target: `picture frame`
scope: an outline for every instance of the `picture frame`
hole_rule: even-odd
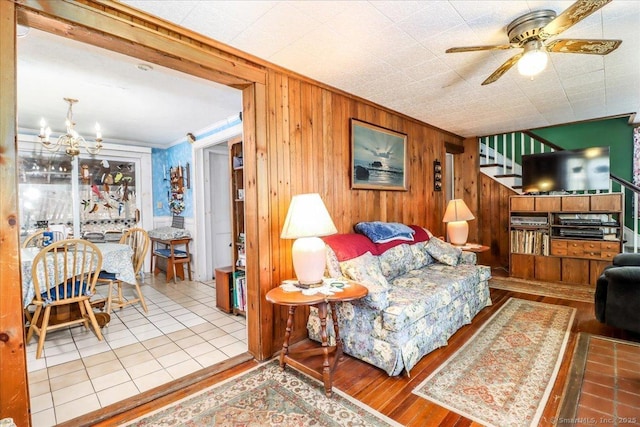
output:
[[[402,191],[407,191],[408,175],[407,144],[407,135],[399,132],[365,122],[351,117],[350,121],[351,143],[351,189],[364,189]]]

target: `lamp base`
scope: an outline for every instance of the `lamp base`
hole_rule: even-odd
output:
[[[455,246],[462,246],[466,244],[468,236],[468,225],[467,221],[452,221],[447,223],[447,231],[450,243]]]
[[[292,259],[295,273],[299,283],[299,288],[304,286],[313,287],[321,286],[326,264],[326,255],[325,244],[319,237],[303,237],[295,240],[292,249]]]
[[[303,289],[317,288],[323,286],[325,282],[321,281],[317,283],[304,283],[296,282],[295,285],[297,287]]]

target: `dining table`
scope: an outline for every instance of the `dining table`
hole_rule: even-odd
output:
[[[101,270],[115,274],[117,279],[127,283],[136,283],[136,276],[132,262],[133,250],[129,245],[117,243],[95,243],[102,254],[102,265]],[[26,307],[30,305],[35,295],[35,291],[32,276],[32,266],[36,255],[43,249],[35,247],[21,248],[22,292],[23,290],[23,306]],[[63,263],[60,263],[61,268]]]

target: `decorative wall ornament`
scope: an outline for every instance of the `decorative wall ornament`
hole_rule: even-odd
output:
[[[442,169],[441,162],[438,160],[434,160],[433,165],[434,163],[433,169],[434,167],[434,191],[442,191]]]
[[[169,193],[168,191],[169,206],[170,210],[173,215],[180,215],[185,209],[184,190],[190,188],[190,166],[188,162],[185,167],[180,165],[171,167],[169,169]]]

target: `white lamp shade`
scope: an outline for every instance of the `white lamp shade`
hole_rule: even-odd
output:
[[[294,243],[292,249],[292,259],[297,279],[301,285],[312,285],[321,283],[324,274],[326,263],[326,254],[325,243],[318,237],[337,233],[337,229],[318,193],[296,195],[292,198],[281,235],[282,239],[297,239]]]
[[[293,195],[281,234],[281,238],[286,239],[294,239],[302,237],[317,237],[329,235],[337,233],[337,230],[319,194],[315,193],[308,194]]]
[[[454,199],[449,202],[443,218],[443,222],[462,221],[466,221],[474,219],[473,215],[462,199]]]

